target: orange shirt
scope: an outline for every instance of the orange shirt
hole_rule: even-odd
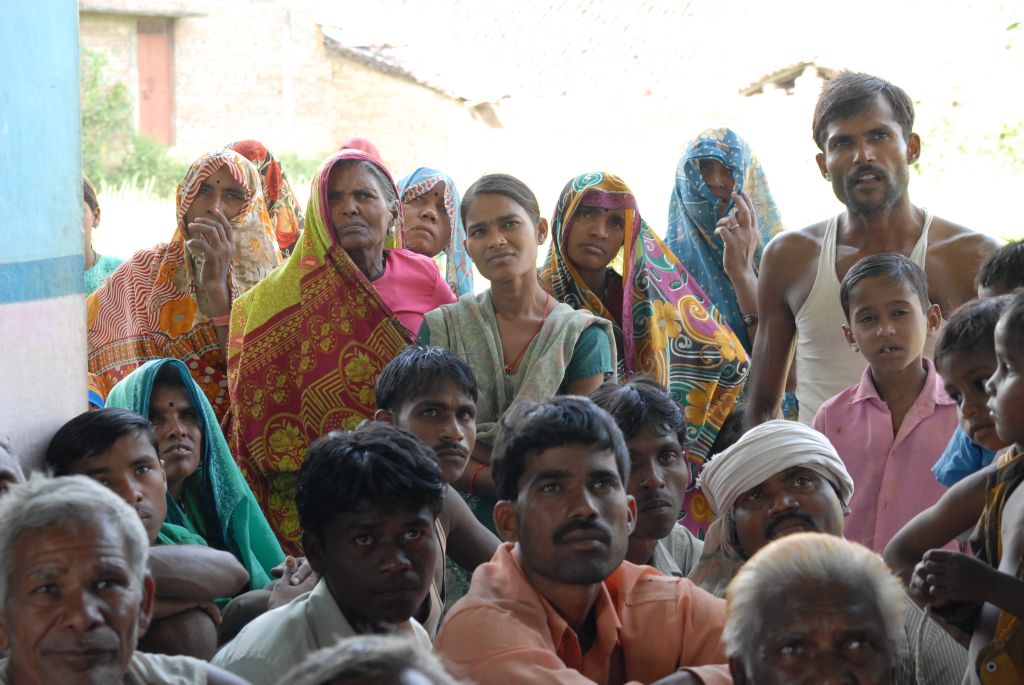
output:
[[[725,602],[697,588],[688,579],[663,576],[652,568],[625,562],[603,583],[596,604],[596,639],[588,651],[582,654],[575,632],[549,603],[534,590],[521,569],[512,543],[502,543],[490,562],[476,569],[468,594],[454,606],[444,622],[434,646],[455,676],[473,680],[479,685],[511,685],[519,683],[562,685],[649,683],[683,668],[692,672],[709,685],[732,683],[721,637],[725,619]]]

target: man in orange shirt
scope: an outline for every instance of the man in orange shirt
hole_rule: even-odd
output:
[[[500,500],[493,511],[499,534],[506,540],[488,563],[477,568],[468,594],[454,606],[443,625],[435,645],[454,674],[482,685],[519,683],[563,685],[645,683],[668,685],[731,683],[722,640],[725,605],[685,579],[665,577],[653,569],[624,561],[636,514],[636,503],[625,491],[629,465],[627,449],[620,430],[608,414],[586,398],[562,396],[540,403],[520,402],[502,418],[493,453],[492,470]]]

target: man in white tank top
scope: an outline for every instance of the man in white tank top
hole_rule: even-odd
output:
[[[995,240],[935,216],[911,203],[908,192],[909,166],[919,159],[922,141],[913,131],[914,104],[902,89],[874,76],[844,71],[826,84],[815,108],[813,127],[815,141],[821,151],[816,157],[821,174],[847,209],[842,214],[800,230],[781,233],[767,245],[762,260],[758,285],[759,327],[753,350],[745,425],[750,427],[777,417],[790,364],[795,360],[800,420],[808,425],[822,402],[859,381],[867,362],[848,345],[840,328],[845,321],[839,298],[840,281],[852,265],[868,255],[892,251],[909,256],[927,272],[930,299],[940,306],[944,318],[962,303],[976,296],[974,277],[981,263],[999,246]]]

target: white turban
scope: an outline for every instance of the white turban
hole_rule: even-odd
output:
[[[773,420],[759,425],[746,432],[733,446],[711,458],[703,467],[698,483],[717,517],[707,531],[701,563],[691,572],[691,579],[704,589],[719,597],[723,596],[727,585],[743,562],[743,555],[734,545],[725,524],[737,500],[744,493],[786,469],[797,466],[817,472],[835,487],[843,504],[849,503],[854,491],[854,483],[845,466],[832,444],[823,434],[801,423],[785,420]]]
[[[771,420],[748,430],[733,446],[717,455],[704,465],[699,480],[699,484],[716,516],[722,516],[728,512],[742,494],[788,468],[798,466],[816,472],[835,486],[843,504],[849,503],[854,491],[854,483],[845,466],[832,444],[823,434],[801,423],[785,420]]]

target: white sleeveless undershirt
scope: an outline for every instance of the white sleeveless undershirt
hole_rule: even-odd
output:
[[[838,220],[837,215],[827,223],[820,253],[815,280],[807,299],[795,317],[797,340],[795,359],[800,422],[809,425],[821,404],[846,388],[859,382],[867,363],[863,356],[852,349],[843,334],[842,325],[846,323],[840,300],[840,283],[836,269],[836,251]],[[924,270],[927,252],[928,236],[933,214],[925,209],[925,219],[921,234],[909,258]],[[930,357],[934,347],[934,336],[930,336],[926,348],[926,356]]]

